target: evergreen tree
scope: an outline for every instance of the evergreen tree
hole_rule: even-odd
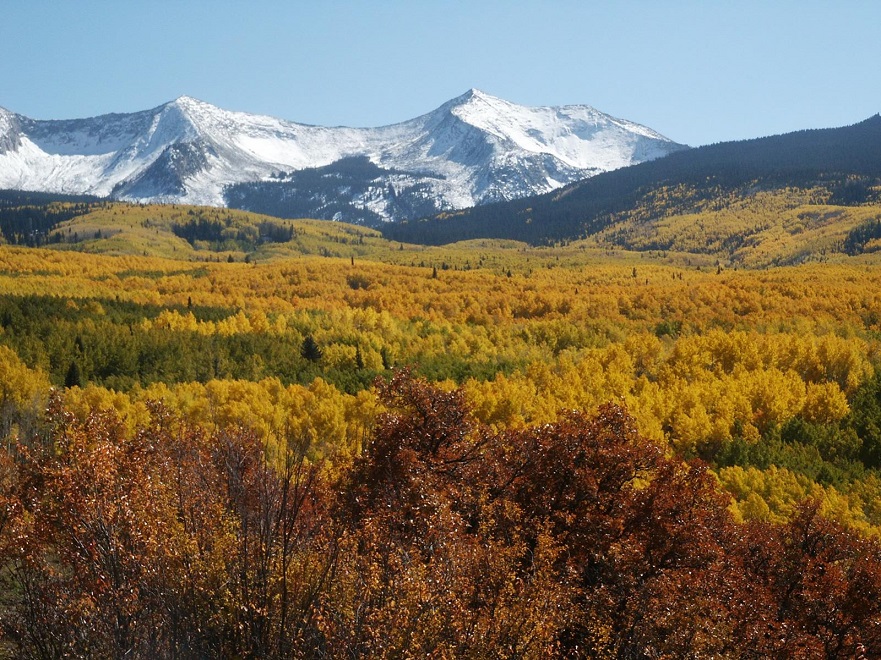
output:
[[[300,353],[303,358],[311,362],[319,362],[323,354],[323,353],[311,335],[307,335],[302,344]]]
[[[79,366],[76,361],[72,361],[65,377],[64,384],[65,388],[78,387],[82,387],[82,374]]]

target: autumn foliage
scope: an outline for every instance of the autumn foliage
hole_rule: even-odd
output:
[[[639,434],[624,408],[607,404],[593,418],[574,413],[553,424],[498,431],[474,420],[461,390],[444,391],[402,372],[377,386],[386,409],[362,455],[330,468],[308,462],[305,438],[291,428],[274,442],[272,454],[254,433],[231,425],[209,432],[151,404],[147,422],[132,433],[112,413],[70,414],[54,399],[42,432],[0,454],[0,551],[2,555],[2,651],[11,657],[173,658],[178,657],[562,657],[656,658],[665,657],[877,657],[881,652],[881,546],[820,516],[816,502],[805,501],[788,524],[736,523],[716,480],[703,465],[672,458]]]

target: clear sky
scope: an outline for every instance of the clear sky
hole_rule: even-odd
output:
[[[562,0],[455,1],[221,0],[0,0],[0,106],[36,119],[73,118],[150,109],[184,94],[227,109],[266,114],[308,124],[378,126],[416,117],[473,87],[523,105],[587,104],[610,114],[645,124],[676,141],[694,145],[854,123],[881,111],[881,2],[849,0],[614,1]]]

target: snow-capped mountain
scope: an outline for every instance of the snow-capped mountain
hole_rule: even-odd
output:
[[[300,124],[265,116],[228,111],[186,96],[148,111],[75,120],[34,120],[0,108],[0,188],[100,195],[126,200],[193,203],[265,210],[268,204],[276,214],[327,217],[373,223],[542,193],[601,172],[660,157],[684,147],[643,126],[608,116],[588,106],[522,107],[473,89],[427,114],[405,122],[378,128],[330,128]]]

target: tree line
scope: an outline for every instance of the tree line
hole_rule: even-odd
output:
[[[100,208],[106,202],[101,198],[88,195],[71,195],[33,191],[0,190],[0,232],[7,243],[32,247],[43,245],[50,241],[50,231],[62,222],[86,213],[95,208]]]

